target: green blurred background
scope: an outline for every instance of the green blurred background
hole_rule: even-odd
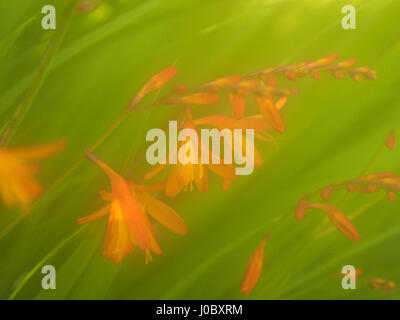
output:
[[[400,127],[400,21],[400,2],[396,0],[275,0],[103,0],[93,12],[69,16],[69,26],[38,93],[11,142],[11,146],[23,146],[67,138],[69,148],[41,164],[40,179],[46,188],[62,175],[58,184],[36,203],[31,214],[10,227],[22,213],[0,207],[0,298],[35,299],[399,299],[399,288],[390,294],[372,290],[365,282],[366,278],[380,277],[400,283],[400,202],[387,202],[384,194],[352,196],[341,209],[346,215],[361,212],[353,221],[362,238],[359,243],[354,243],[335,230],[321,237],[317,235],[331,227],[320,213],[309,213],[301,223],[295,220],[291,210],[302,196],[328,184],[358,177],[382,144],[390,130]],[[209,193],[186,192],[173,199],[161,197],[183,217],[189,229],[188,235],[178,236],[160,227],[159,241],[164,253],[145,266],[143,252],[137,250],[117,265],[101,256],[108,219],[101,219],[82,228],[75,223],[77,218],[88,214],[103,205],[96,191],[109,187],[107,177],[86,159],[64,176],[66,171],[118,116],[148,78],[169,65],[176,65],[180,73],[174,81],[195,85],[229,74],[244,74],[268,67],[316,59],[334,53],[339,54],[341,59],[357,58],[359,66],[369,66],[378,72],[378,80],[357,83],[349,79],[339,80],[324,74],[318,82],[308,77],[292,82],[280,80],[280,87],[299,87],[301,94],[290,99],[283,111],[287,132],[278,138],[279,150],[265,143],[257,144],[265,163],[251,175],[239,178],[228,192],[221,191],[219,179],[212,177]],[[0,126],[8,121],[30,85],[49,42],[60,32],[70,0],[16,0],[0,2]],[[94,152],[122,174],[143,182],[143,174],[150,169],[144,158],[146,131],[151,128],[163,126],[180,111],[178,106],[156,108],[133,114]],[[266,259],[260,281],[248,298],[241,294],[240,285],[249,257],[265,233],[272,230],[271,239],[266,248]],[[393,151],[382,150],[368,172],[390,171],[400,175],[399,147]],[[340,279],[331,278],[347,263],[364,271],[356,290],[342,290]],[[58,30],[48,31],[41,29],[41,7],[52,3],[57,9]],[[341,7],[351,3],[357,7],[357,30],[344,30],[341,26]],[[51,264],[57,268],[57,289],[46,291],[41,288],[41,266]],[[229,111],[227,104],[195,111],[195,115]],[[339,193],[333,201],[338,202],[343,195]]]

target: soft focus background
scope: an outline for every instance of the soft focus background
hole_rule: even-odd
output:
[[[400,175],[400,148],[390,151],[385,149],[373,158],[391,129],[400,128],[400,21],[400,2],[396,0],[275,0],[104,0],[90,13],[74,14],[68,18],[69,26],[51,67],[43,76],[43,83],[10,145],[21,146],[62,139],[68,140],[68,149],[41,164],[40,179],[46,188],[62,175],[58,184],[35,205],[30,215],[22,219],[19,211],[0,208],[0,297],[22,299],[242,299],[240,284],[250,255],[267,231],[273,231],[266,247],[265,265],[259,282],[247,299],[399,299],[400,289],[387,293],[371,289],[365,282],[366,278],[380,277],[400,284],[400,199],[390,204],[383,193],[372,195],[354,195],[340,208],[347,215],[359,212],[353,222],[363,238],[359,243],[352,242],[330,226],[321,213],[311,212],[301,223],[295,220],[291,210],[302,196],[328,184],[358,177],[373,159],[369,172],[390,171]],[[213,177],[208,195],[197,191],[183,193],[173,200],[160,196],[183,217],[189,229],[187,236],[178,236],[161,227],[158,238],[164,254],[154,257],[154,263],[146,265],[142,251],[137,250],[117,265],[101,256],[107,221],[106,217],[82,228],[75,223],[77,218],[91,213],[103,204],[96,191],[109,187],[107,177],[86,159],[69,172],[65,172],[117,117],[148,78],[169,65],[176,65],[180,73],[173,83],[199,84],[225,75],[242,74],[278,65],[316,59],[333,53],[339,54],[341,59],[357,58],[359,66],[369,66],[378,72],[378,80],[356,83],[348,78],[340,80],[324,74],[318,82],[308,77],[293,82],[280,79],[280,87],[299,87],[301,94],[290,99],[283,111],[287,132],[278,138],[279,150],[268,144],[257,143],[265,163],[251,175],[239,178],[228,192],[221,191],[219,179]],[[5,125],[30,84],[49,42],[60,30],[70,0],[0,0],[0,125]],[[151,128],[164,126],[181,108],[174,106],[164,106],[133,114],[94,152],[122,174],[142,182],[143,176],[150,168],[144,157],[146,132]],[[340,279],[331,277],[347,264],[360,268],[365,272],[357,284],[357,290],[342,290]],[[56,5],[58,30],[48,31],[41,29],[41,7],[46,4]],[[57,268],[57,290],[44,291],[41,287],[41,266],[51,264]],[[357,7],[357,30],[343,30],[341,26],[341,7],[351,3]],[[194,114],[207,114],[216,110],[229,113],[229,106],[203,107]],[[336,194],[333,203],[338,203],[345,193]],[[145,99],[151,102],[155,94]]]

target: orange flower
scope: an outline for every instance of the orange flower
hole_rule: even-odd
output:
[[[385,292],[393,292],[395,288],[396,284],[395,282],[386,280],[381,278],[374,278],[370,279],[367,279],[367,282],[370,284],[373,289],[377,290],[381,290]]]
[[[152,226],[149,219],[145,213],[146,212],[156,220],[176,233],[181,234],[185,234],[187,230],[182,219],[168,206],[148,194],[145,187],[142,187],[132,182],[130,184],[113,170],[94,155],[88,153],[88,157],[108,175],[111,183],[111,194],[101,192],[103,199],[112,201],[112,203],[88,216],[78,219],[78,223],[81,224],[95,220],[109,213],[108,228],[104,247],[103,251],[103,255],[117,263],[119,263],[125,255],[131,253],[137,245],[145,253],[146,263],[152,259],[151,252],[158,254],[162,252],[152,232]]]
[[[270,237],[269,233],[267,233],[261,242],[257,247],[251,256],[249,260],[245,274],[242,283],[241,287],[241,291],[247,296],[253,289],[257,283],[261,274],[263,268],[265,249],[266,244]]]
[[[65,146],[65,142],[61,141],[32,147],[20,148],[0,148],[0,195],[5,204],[9,207],[18,207],[25,208],[40,194],[42,189],[40,183],[35,180],[35,174],[37,170],[36,166],[31,163],[34,161],[46,158],[62,150]]]
[[[333,205],[326,203],[311,203],[307,206],[310,208],[315,208],[323,210],[328,216],[334,225],[336,226],[338,230],[351,240],[356,241],[360,241],[360,236],[357,230],[346,216],[335,207]]]
[[[208,189],[208,177],[206,168],[224,179],[223,188],[225,190],[229,187],[232,180],[236,179],[235,168],[231,165],[225,164],[220,161],[220,164],[213,163],[213,158],[217,157],[210,151],[205,148],[200,139],[199,138],[198,145],[188,137],[185,142],[179,142],[178,147],[180,151],[185,147],[186,153],[189,157],[192,157],[192,152],[197,149],[198,159],[197,163],[190,162],[186,164],[183,164],[178,160],[177,164],[172,164],[172,168],[166,181],[165,194],[170,197],[174,197],[179,194],[182,190],[186,190],[189,188],[191,192],[194,188],[193,184],[201,191],[206,192]],[[159,164],[151,171],[145,175],[145,179],[151,179],[162,171],[168,164]],[[182,125],[182,129],[190,128],[197,130],[189,110],[186,114],[186,119]],[[210,164],[202,164],[201,153],[202,150],[209,153],[210,157]],[[171,156],[170,154],[167,158],[167,163]],[[176,150],[173,152],[176,154]]]
[[[153,76],[143,87],[136,95],[133,99],[130,104],[129,109],[132,109],[138,105],[146,95],[159,89],[162,87],[173,78],[175,77],[178,71],[175,66],[170,66]]]

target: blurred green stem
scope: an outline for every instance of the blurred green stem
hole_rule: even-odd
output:
[[[29,280],[42,265],[49,259],[53,256],[71,240],[85,229],[87,225],[83,225],[77,230],[59,243],[54,249],[35,265],[30,271],[20,282],[17,287],[12,293],[8,299],[9,300],[13,300]]]
[[[30,84],[26,90],[12,117],[8,123],[0,138],[0,146],[7,146],[22,122],[25,116],[29,110],[49,72],[51,65],[63,39],[76,5],[79,0],[72,0],[66,10],[64,18],[57,28],[54,35],[49,44],[42,58],[38,68]]]

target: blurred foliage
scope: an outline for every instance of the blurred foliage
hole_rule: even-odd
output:
[[[73,15],[60,46],[39,90],[10,145],[21,146],[67,138],[69,148],[41,165],[40,179],[47,188],[61,176],[59,183],[35,203],[30,214],[20,219],[21,213],[2,207],[0,217],[0,297],[23,299],[159,299],[242,299],[240,284],[250,254],[267,231],[271,231],[271,239],[266,248],[263,275],[248,299],[396,299],[400,297],[398,288],[392,293],[375,292],[361,279],[356,290],[343,290],[338,279],[331,278],[347,263],[363,269],[365,277],[380,277],[400,283],[398,244],[400,237],[399,201],[390,203],[381,195],[354,195],[341,208],[346,215],[363,210],[353,221],[361,235],[361,242],[353,243],[336,230],[318,238],[318,232],[331,227],[320,213],[309,213],[302,222],[295,221],[292,208],[302,196],[328,184],[358,177],[384,142],[389,131],[400,126],[400,63],[399,20],[400,2],[395,0],[323,0],[103,0],[92,12]],[[190,230],[186,236],[176,236],[160,228],[159,242],[164,252],[150,264],[145,266],[143,253],[138,250],[117,265],[101,257],[107,218],[83,227],[76,225],[76,219],[96,210],[102,204],[96,191],[109,186],[106,176],[86,160],[65,172],[117,117],[149,77],[169,65],[176,65],[179,71],[176,81],[194,85],[229,74],[244,74],[267,67],[316,59],[337,52],[342,59],[357,58],[359,65],[366,65],[378,71],[378,80],[357,83],[348,79],[338,80],[327,75],[316,81],[310,78],[300,79],[294,83],[283,81],[284,86],[300,88],[301,94],[290,99],[283,112],[288,131],[279,138],[279,150],[268,144],[258,144],[265,163],[251,175],[238,179],[229,191],[223,192],[217,179],[213,180],[207,195],[200,192],[186,192],[173,199],[161,197],[180,213]],[[62,23],[69,5],[67,0],[16,0],[0,2],[0,126],[5,126],[30,85],[47,46],[60,30],[46,31],[41,28],[41,6],[52,3],[57,9],[57,23]],[[119,172],[140,181],[150,167],[144,162],[145,136],[148,129],[163,126],[179,112],[179,106],[155,108],[132,114],[96,150],[97,154]],[[383,150],[369,168],[369,172],[389,171],[400,174],[399,149]],[[41,290],[41,266],[50,263],[57,268],[57,291]],[[357,30],[343,30],[341,26],[341,7],[353,3],[357,9]],[[197,109],[195,115],[218,111],[230,112],[226,105]]]

